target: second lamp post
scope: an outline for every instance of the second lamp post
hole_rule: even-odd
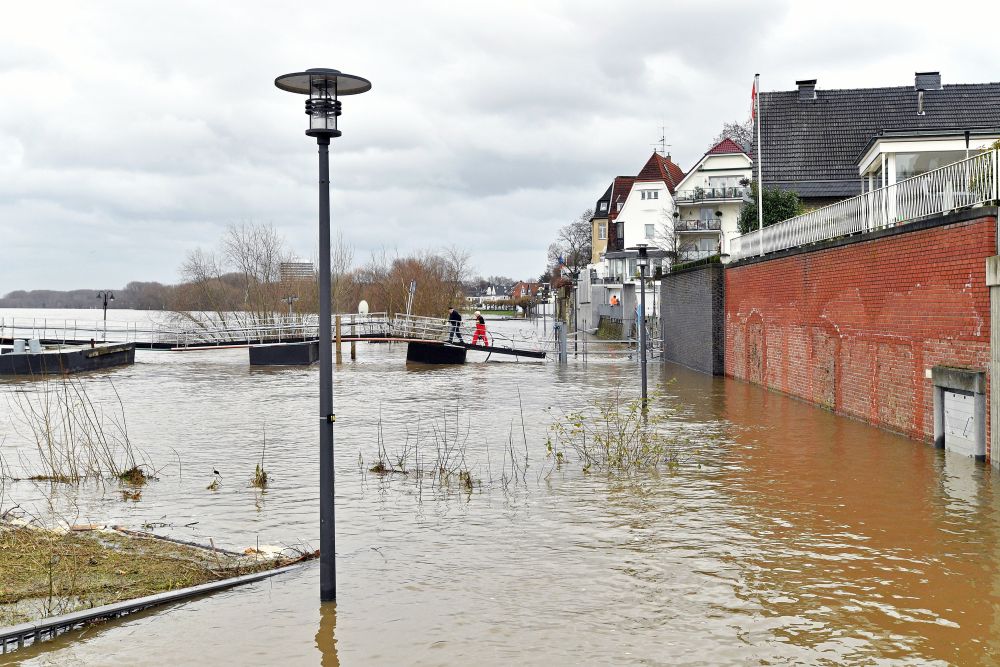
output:
[[[103,341],[106,342],[107,338],[107,310],[109,301],[114,301],[114,295],[112,291],[105,290],[98,292],[97,299],[103,299]]]
[[[645,285],[644,281],[647,267],[649,262],[647,244],[636,244],[635,248],[629,250],[638,250],[637,265],[640,276],[640,302],[636,319],[639,336],[639,353],[641,373],[641,404],[644,412],[647,407],[647,348],[645,298]]]
[[[322,601],[336,600],[334,466],[334,425],[332,374],[330,223],[329,196],[329,140],[342,134],[337,128],[337,118],[342,114],[339,96],[363,93],[371,89],[371,84],[367,79],[342,73],[335,69],[318,68],[279,76],[274,83],[279,89],[308,96],[304,109],[310,120],[306,135],[316,138],[319,149],[319,293],[320,433],[320,583]]]

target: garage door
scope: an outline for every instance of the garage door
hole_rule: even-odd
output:
[[[974,398],[973,393],[944,389],[944,427],[945,449],[973,457],[976,453],[975,440],[976,428],[975,419]]]

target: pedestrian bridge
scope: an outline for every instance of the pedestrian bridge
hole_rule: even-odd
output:
[[[319,319],[314,315],[259,319],[239,313],[228,314],[184,315],[175,316],[168,323],[129,323],[40,318],[0,318],[0,344],[13,344],[14,339],[38,339],[45,345],[86,344],[92,341],[129,342],[142,349],[185,350],[242,347],[263,344],[302,342],[319,339]],[[390,317],[387,313],[346,313],[333,316],[333,338],[340,342],[362,341],[375,342],[417,342],[479,350],[489,353],[530,358],[546,358],[545,341],[526,334],[517,335],[488,331],[486,344],[472,344],[475,326],[473,322],[461,321],[456,335],[449,341],[451,326],[448,319],[399,314]]]

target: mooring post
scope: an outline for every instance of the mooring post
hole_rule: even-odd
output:
[[[335,317],[336,337],[335,335],[336,343],[335,347],[336,351],[336,364],[342,364],[342,342],[341,329],[342,319],[340,315],[336,315]]]
[[[356,340],[355,315],[351,315],[350,333],[351,337],[350,350],[350,357],[352,361],[356,359]]]

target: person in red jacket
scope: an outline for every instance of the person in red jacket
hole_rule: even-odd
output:
[[[480,337],[482,338],[484,347],[489,345],[486,333],[485,319],[481,315],[480,311],[476,311],[475,314],[476,322],[475,331],[472,340],[472,344],[475,345]]]

